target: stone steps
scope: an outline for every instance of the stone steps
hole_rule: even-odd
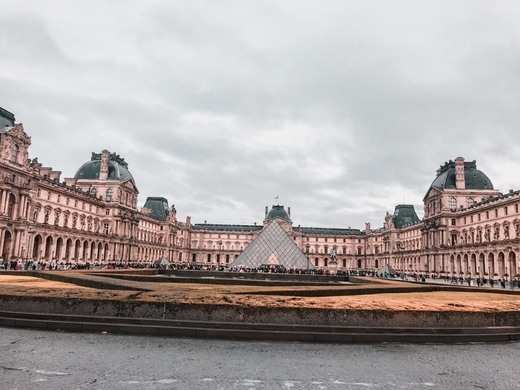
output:
[[[343,343],[362,343],[367,344],[389,342],[412,343],[464,343],[520,341],[520,327],[436,328],[359,327],[308,325],[294,325],[218,322],[166,320],[143,318],[111,317],[77,316],[41,313],[14,312],[0,311],[0,326],[81,332],[104,332],[118,334],[129,334],[168,337],[185,337],[242,340],[256,340]]]

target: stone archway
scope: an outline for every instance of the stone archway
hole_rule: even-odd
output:
[[[80,250],[81,248],[80,241],[81,240],[77,239],[74,244],[74,249],[73,258],[76,262],[77,263],[79,259],[80,255]]]
[[[7,264],[11,255],[12,236],[10,231],[6,230],[4,236],[2,248],[3,248],[2,255],[1,253],[4,263]]]
[[[497,271],[500,277],[501,277],[505,276],[506,272],[505,267],[505,257],[503,252],[499,252],[497,262]]]
[[[39,261],[43,255],[42,250],[42,242],[43,242],[42,238],[40,234],[37,234],[34,238],[34,240],[32,252],[31,257]]]
[[[496,271],[496,266],[494,262],[494,255],[493,253],[489,253],[488,256],[488,260],[489,274],[490,278],[492,278],[498,276],[498,274]]]
[[[464,253],[462,266],[461,273],[468,274],[469,272],[469,258],[468,254],[465,254]]]
[[[510,251],[508,258],[509,272],[511,278],[519,277],[520,275],[520,270],[518,266],[517,257],[516,259],[516,254],[514,251]]]
[[[485,257],[483,253],[481,253],[479,254],[478,263],[478,270],[477,268],[478,274],[481,276],[485,276],[489,274],[485,268]]]
[[[468,269],[468,273],[472,275],[472,276],[477,274],[478,273],[477,266],[477,260],[476,255],[474,252],[472,255],[471,253],[470,264]]]
[[[69,239],[67,239],[65,247],[65,260],[70,261],[71,259],[72,245],[72,241],[69,237]]]
[[[62,259],[63,253],[62,255],[63,249],[63,240],[60,236],[56,241],[56,244],[55,259],[58,261]]]
[[[45,244],[43,256],[43,259],[47,261],[51,260],[54,254],[52,251],[53,245],[53,240],[51,236],[48,236],[46,240],[45,239]]]

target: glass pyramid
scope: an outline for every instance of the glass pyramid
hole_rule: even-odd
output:
[[[280,226],[276,220],[272,220],[261,232],[229,266],[231,268],[237,267],[263,269],[270,268],[301,269],[314,268],[305,255],[296,244],[284,229]]]

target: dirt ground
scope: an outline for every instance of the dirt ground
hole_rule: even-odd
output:
[[[94,289],[82,287],[72,284],[57,282],[25,276],[0,275],[0,294],[57,297],[84,298],[190,303],[254,305],[258,306],[328,308],[378,310],[443,311],[482,311],[487,312],[520,310],[520,294],[515,295],[479,292],[431,292],[409,293],[386,293],[363,295],[316,297],[305,297],[285,295],[258,295],[267,287],[191,284],[171,283],[145,283],[146,287],[152,287],[153,291],[144,292]],[[301,287],[297,289],[311,289],[314,287]],[[338,289],[349,287],[334,287]],[[278,288],[266,288],[272,290]]]

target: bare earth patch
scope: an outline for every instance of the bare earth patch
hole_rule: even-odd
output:
[[[78,286],[73,284],[60,282],[51,281],[44,279],[34,277],[26,276],[0,275],[0,285],[2,288],[5,286],[36,287],[40,288],[59,289],[64,289],[78,288],[85,289],[85,287]]]
[[[4,294],[70,298],[123,300],[131,300],[149,302],[168,302],[206,304],[239,305],[271,307],[297,307],[342,309],[426,311],[479,311],[488,312],[520,310],[520,294],[513,295],[509,294],[474,292],[425,292],[403,293],[385,293],[362,295],[345,295],[321,297],[306,297],[286,295],[259,295],[263,291],[287,291],[288,287],[230,286],[226,285],[175,283],[139,283],[154,290],[142,292],[86,288],[71,284],[51,281],[33,277],[0,275],[0,292]],[[331,291],[352,288],[351,286],[330,286]],[[294,287],[289,290],[311,290],[316,287]],[[374,285],[375,289],[381,284]]]

